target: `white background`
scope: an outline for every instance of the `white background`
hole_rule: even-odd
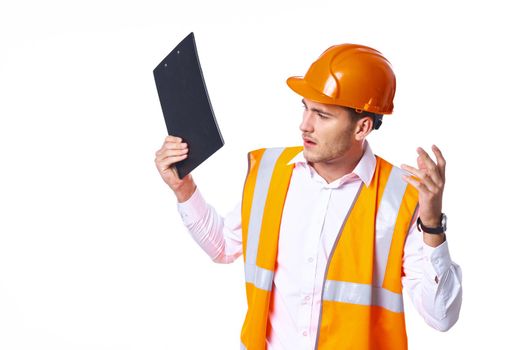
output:
[[[246,305],[241,260],[229,266],[213,264],[186,232],[177,213],[175,196],[162,181],[154,165],[154,154],[167,135],[151,70],[191,31],[195,32],[201,62],[212,104],[227,145],[193,173],[208,201],[224,214],[238,202],[246,169],[246,152],[254,148],[300,144],[298,128],[301,116],[301,99],[287,88],[284,80],[291,75],[303,75],[311,62],[328,46],[345,42],[365,44],[381,50],[391,62],[399,80],[393,116],[385,116],[383,127],[369,138],[374,151],[394,163],[415,163],[417,146],[440,145],[448,162],[444,210],[449,216],[449,245],[453,257],[464,271],[464,300],[460,321],[447,334],[430,329],[407,302],[407,324],[411,349],[525,349],[523,337],[523,234],[523,83],[524,79],[523,18],[516,1],[258,1],[49,1],[2,1],[0,13],[0,349],[237,349]]]

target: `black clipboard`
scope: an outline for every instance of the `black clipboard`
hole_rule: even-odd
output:
[[[182,161],[175,164],[171,167],[176,167],[179,177],[183,178],[224,145],[224,141],[216,120],[208,94],[198,57],[194,34],[190,33],[187,37],[178,44],[159,64],[153,71],[155,81],[167,129],[169,135],[181,137],[188,145],[189,150],[188,157]]]

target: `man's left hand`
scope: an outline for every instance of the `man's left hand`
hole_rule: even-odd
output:
[[[403,178],[417,189],[419,193],[419,216],[423,224],[428,227],[437,227],[441,225],[442,202],[445,182],[445,170],[446,162],[441,152],[437,146],[433,145],[432,148],[437,160],[437,164],[422,147],[417,148],[418,157],[417,158],[417,168],[404,164],[400,167],[408,172],[413,176],[403,175]]]

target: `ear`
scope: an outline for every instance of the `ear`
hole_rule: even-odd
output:
[[[358,141],[362,141],[372,132],[373,128],[373,118],[371,117],[364,117],[356,122],[356,127],[354,132],[355,138]]]

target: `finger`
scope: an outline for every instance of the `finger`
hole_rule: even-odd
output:
[[[165,160],[158,162],[159,168],[162,172],[171,167],[172,164],[179,162],[187,158],[187,154],[182,155],[176,156],[166,158]]]
[[[433,145],[432,148],[433,151],[436,156],[437,162],[437,166],[440,172],[441,177],[443,180],[444,183],[445,179],[445,175],[446,161],[440,149],[435,145]]]
[[[168,135],[165,139],[166,142],[182,142],[182,138],[170,135]]]
[[[418,161],[420,160],[422,161],[426,168],[434,168],[436,167],[436,163],[434,162],[430,156],[423,148],[419,147],[417,149],[418,156],[419,154]]]
[[[433,192],[438,190],[438,186],[433,182],[432,177],[428,174],[428,170],[421,170],[405,164],[402,164],[401,167],[404,171],[405,170],[415,177],[415,179],[411,177],[408,177],[419,183],[422,183],[429,191]]]
[[[173,156],[178,156],[183,155],[188,153],[188,149],[183,149],[181,150],[178,149],[174,150],[166,150],[164,154],[164,158],[170,157]]]
[[[181,150],[188,149],[188,145],[186,143],[182,143],[166,142],[159,150],[159,154],[167,151],[168,150]]]
[[[160,162],[166,159],[166,158],[180,156],[188,154],[188,149],[183,149],[181,150],[165,150],[159,154],[157,155],[156,160]]]
[[[402,175],[402,178],[407,182],[414,187],[420,192],[428,192],[428,190],[425,185],[424,185],[419,181],[418,181],[412,177],[406,175]]]
[[[414,175],[420,178],[424,177],[424,175],[426,175],[424,170],[416,168],[406,164],[402,164],[401,167],[404,170],[408,172],[412,175]]]
[[[428,170],[428,174],[432,179],[433,183],[439,184],[443,182],[440,171],[436,164],[432,159],[428,153],[422,148],[418,146],[417,152],[419,155],[418,160],[417,158],[418,165],[420,169],[424,168]]]
[[[184,149],[187,149],[188,147],[187,143],[172,142],[168,142],[164,147],[166,149],[172,150],[176,149],[180,150]]]

